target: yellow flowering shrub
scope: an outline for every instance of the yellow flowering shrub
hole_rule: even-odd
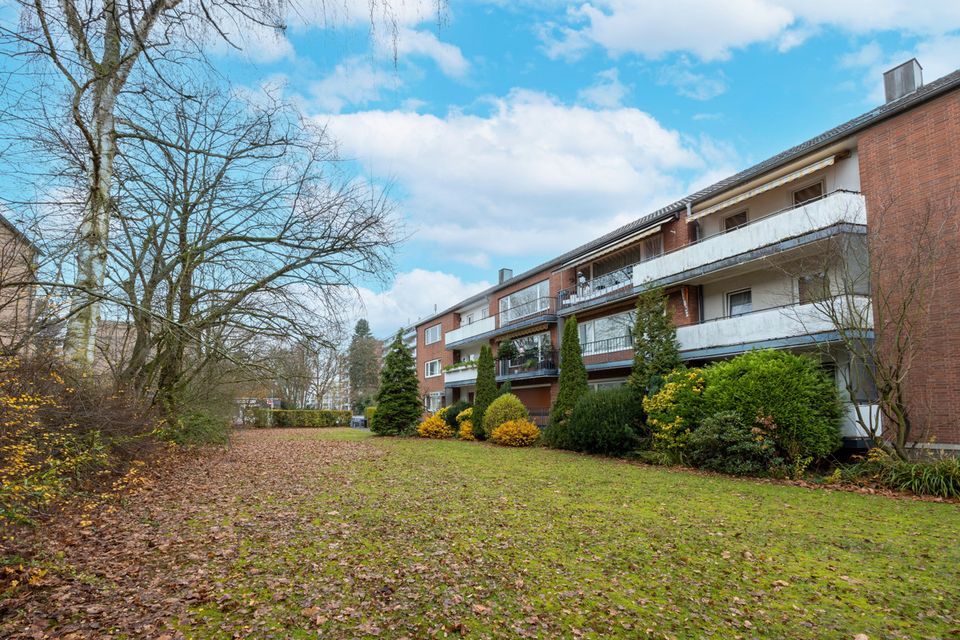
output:
[[[498,444],[506,446],[521,447],[530,446],[536,443],[540,437],[540,430],[536,425],[528,420],[521,419],[517,420],[512,420],[502,423],[491,432],[491,440]]]
[[[459,425],[458,435],[461,440],[472,441],[476,439],[473,432],[473,421],[468,419],[463,421],[458,421]]]
[[[445,420],[447,414],[449,410],[449,407],[442,407],[433,414],[434,417],[437,417]]]
[[[457,424],[462,424],[466,421],[472,421],[473,411],[473,407],[469,407],[457,414],[456,418]]]
[[[417,432],[420,437],[435,439],[444,439],[453,437],[453,430],[447,423],[444,418],[435,414],[419,424],[417,428]]]
[[[643,407],[647,417],[647,424],[652,433],[654,450],[665,452],[675,461],[682,462],[684,450],[688,443],[691,432],[697,428],[702,417],[702,395],[707,383],[702,370],[697,368],[692,369],[678,368],[666,376],[663,386],[656,394],[643,398]]]

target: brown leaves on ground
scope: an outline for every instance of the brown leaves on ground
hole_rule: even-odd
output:
[[[241,432],[230,448],[210,451],[169,469],[123,509],[104,507],[95,512],[68,515],[30,531],[21,529],[14,536],[4,535],[2,550],[8,572],[21,578],[0,602],[0,637],[25,638],[184,637],[175,627],[190,607],[216,600],[215,579],[227,576],[242,539],[257,538],[266,552],[303,518],[316,518],[316,514],[296,513],[297,499],[310,496],[326,480],[333,480],[335,465],[378,455],[376,448],[368,444],[297,437],[297,431],[277,432]],[[277,509],[259,509],[264,504],[276,503]]]

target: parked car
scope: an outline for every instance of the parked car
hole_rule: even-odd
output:
[[[361,415],[356,415],[351,417],[350,426],[352,428],[367,428],[367,421],[365,417]]]

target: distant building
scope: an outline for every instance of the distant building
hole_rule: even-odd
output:
[[[7,353],[13,352],[24,346],[29,340],[36,312],[36,288],[33,283],[40,251],[26,235],[4,216],[0,215],[0,352]]]

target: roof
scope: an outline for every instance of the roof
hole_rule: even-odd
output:
[[[514,284],[539,272],[547,270],[656,223],[676,216],[686,208],[714,196],[815,151],[828,146],[957,88],[960,87],[960,69],[922,86],[915,91],[896,100],[889,102],[769,158],[742,171],[717,182],[574,249],[461,301],[443,311],[416,322],[416,327]]]

